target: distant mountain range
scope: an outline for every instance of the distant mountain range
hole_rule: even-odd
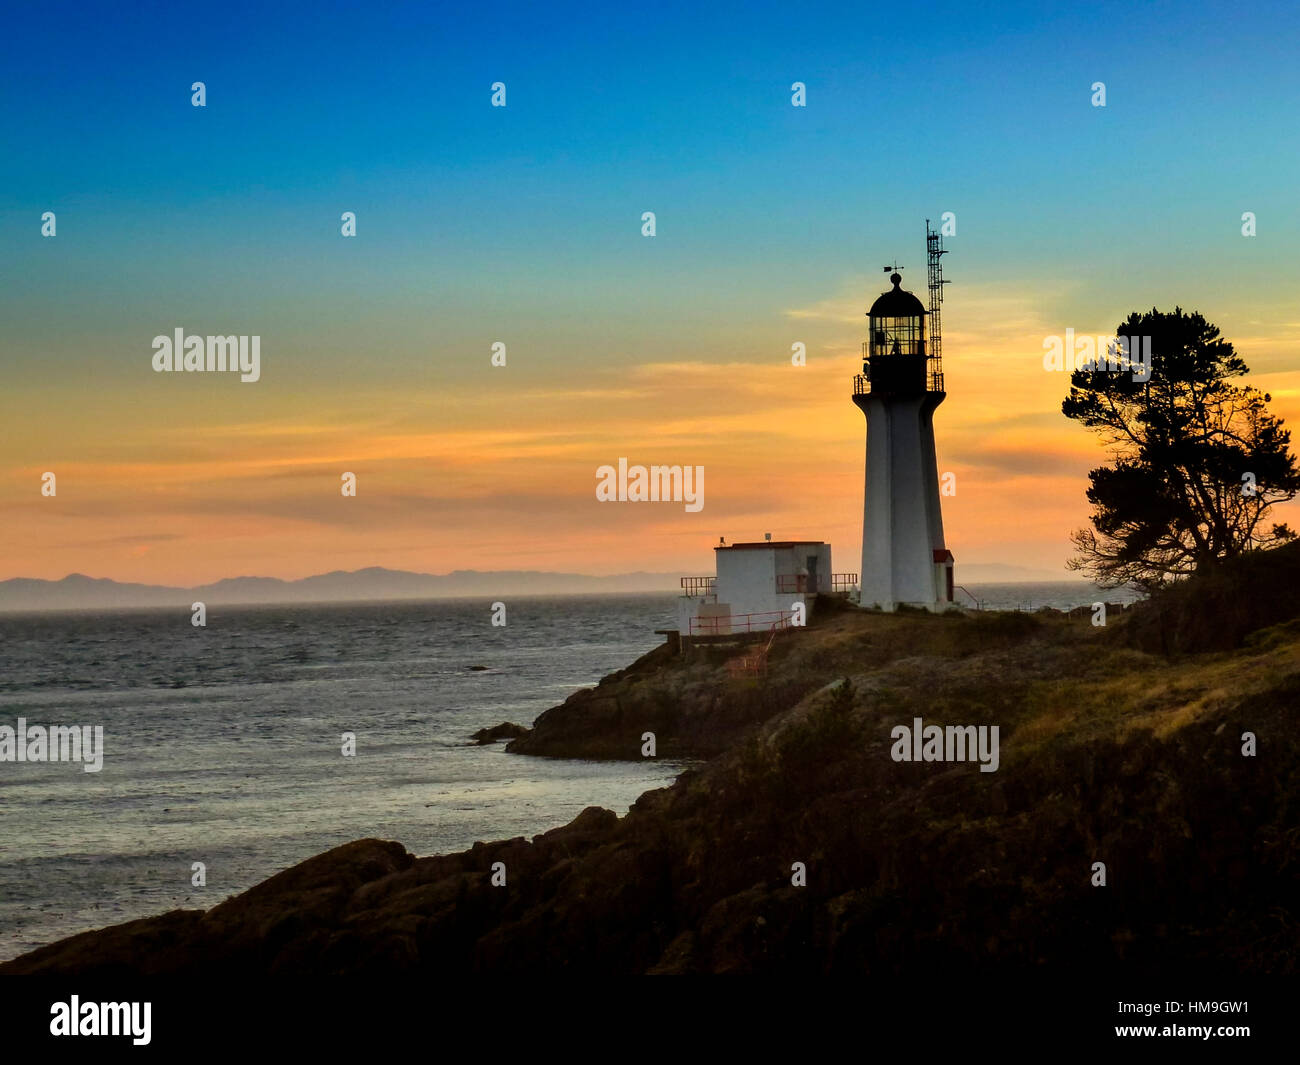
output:
[[[485,571],[463,570],[437,575],[370,567],[355,571],[337,571],[291,581],[265,577],[238,577],[190,588],[136,584],[72,574],[58,581],[24,578],[0,581],[0,612],[181,606],[187,608],[195,601],[223,605],[453,598],[482,596],[669,592],[680,591],[679,573],[645,572],[600,576],[534,571]],[[974,564],[958,568],[958,583],[1050,583],[1070,580],[1068,574],[1001,564]]]
[[[660,591],[669,592],[679,588],[679,574],[640,572],[601,577],[586,575],[531,571],[460,571],[435,575],[372,567],[352,572],[337,571],[292,581],[263,577],[238,577],[190,588],[136,584],[72,574],[58,581],[18,578],[0,582],[0,612],[174,606],[187,607],[199,600],[207,604],[252,604],[446,598],[511,595],[547,595]]]

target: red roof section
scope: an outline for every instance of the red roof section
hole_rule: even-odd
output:
[[[819,546],[824,545],[825,541],[764,541],[762,542],[750,542],[716,546],[714,550],[753,549],[760,549],[765,548],[776,549],[789,548],[799,546]]]

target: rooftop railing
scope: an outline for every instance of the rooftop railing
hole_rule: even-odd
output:
[[[781,574],[776,576],[776,592],[783,594],[792,594],[807,593],[809,589],[809,574]]]

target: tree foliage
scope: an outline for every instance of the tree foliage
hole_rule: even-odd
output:
[[[1074,370],[1062,413],[1098,433],[1112,453],[1112,464],[1091,470],[1087,498],[1093,506],[1092,528],[1076,531],[1071,538],[1079,551],[1068,565],[1107,586],[1130,582],[1149,590],[1255,548],[1270,547],[1295,536],[1286,525],[1266,525],[1265,518],[1273,505],[1294,498],[1300,489],[1300,474],[1289,448],[1290,432],[1267,410],[1270,395],[1233,382],[1249,369],[1220,331],[1199,314],[1175,308],[1173,312],[1132,313],[1115,334],[1128,339],[1135,359],[1149,336],[1150,376],[1096,365]]]

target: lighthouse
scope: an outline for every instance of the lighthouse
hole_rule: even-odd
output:
[[[942,299],[942,238],[927,223],[930,312],[913,293],[903,289],[897,265],[889,278],[893,286],[876,300],[868,312],[868,339],[863,345],[863,373],[855,377],[852,400],[866,416],[866,448],[860,604],[892,611],[902,604],[937,611],[949,608],[953,598],[952,556],[944,541],[933,423],[933,413],[946,397],[939,348],[939,305]]]

